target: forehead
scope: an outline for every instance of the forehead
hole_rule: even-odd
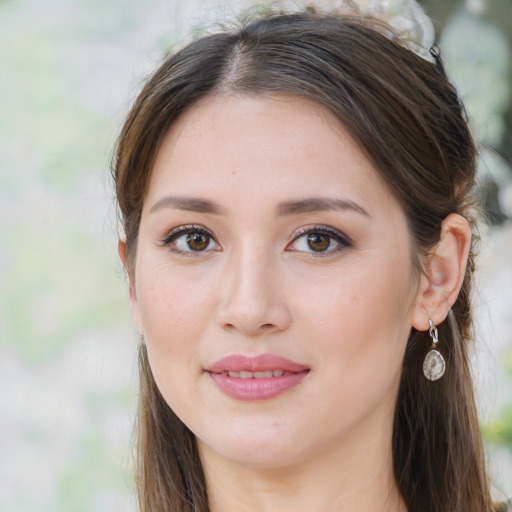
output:
[[[240,193],[245,192],[248,199],[255,199],[264,192],[266,198],[275,197],[276,201],[306,195],[328,195],[334,191],[370,201],[389,196],[385,183],[340,122],[327,109],[313,102],[292,96],[263,97],[253,96],[214,96],[206,99],[192,107],[175,122],[163,140],[154,163],[147,200],[154,200],[165,190],[191,195],[208,196],[212,194],[233,192],[233,187]]]

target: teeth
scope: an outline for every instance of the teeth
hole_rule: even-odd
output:
[[[269,378],[273,376],[273,374],[272,370],[268,370],[270,371],[254,372],[254,378]]]
[[[222,375],[228,376],[234,378],[250,379],[253,378],[257,379],[260,378],[266,378],[279,377],[283,376],[285,372],[282,370],[269,370],[267,371],[254,372],[248,371],[242,371],[238,372],[236,371],[222,372]]]

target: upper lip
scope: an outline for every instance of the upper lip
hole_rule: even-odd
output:
[[[282,370],[286,372],[293,373],[303,372],[310,369],[308,367],[283,357],[272,354],[264,354],[256,356],[247,356],[239,354],[234,354],[222,358],[211,365],[206,370],[211,373],[236,372],[242,371],[259,372],[274,370]]]

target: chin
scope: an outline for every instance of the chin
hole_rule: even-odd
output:
[[[247,443],[239,445],[235,448],[225,447],[217,452],[222,458],[231,462],[248,468],[266,470],[276,470],[290,466],[295,466],[303,462],[302,458],[295,448],[287,449],[281,446],[277,447],[272,446],[268,442],[263,446],[248,446]]]
[[[214,453],[216,456],[243,466],[264,469],[274,469],[298,463],[302,458],[297,449],[301,444],[298,439],[291,435],[284,436],[275,426],[272,428],[248,429],[242,432],[230,430],[227,436],[212,438],[211,433],[205,438],[197,440],[200,453]]]

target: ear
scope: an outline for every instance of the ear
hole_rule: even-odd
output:
[[[133,269],[132,269],[128,259],[126,238],[122,235],[118,242],[118,252],[129,278],[129,295],[133,320],[138,331],[142,338],[144,335],[139,308],[137,299]]]
[[[424,273],[421,278],[412,312],[412,326],[419,331],[426,331],[429,327],[429,318],[436,325],[442,323],[446,318],[450,309],[456,301],[464,279],[469,252],[471,244],[472,234],[468,221],[459,214],[449,214],[442,223],[439,242],[433,248],[425,258],[423,263]]]

